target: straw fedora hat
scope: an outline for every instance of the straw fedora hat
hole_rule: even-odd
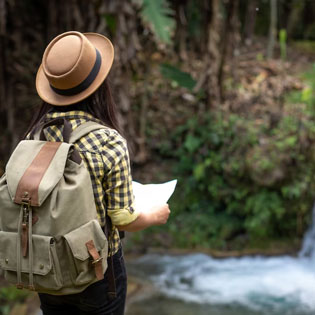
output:
[[[70,31],[59,35],[51,41],[45,50],[40,67],[39,67],[36,78],[36,89],[41,99],[50,104],[58,106],[70,105],[78,102],[86,98],[94,92],[102,83],[110,71],[114,57],[114,49],[112,44],[109,39],[100,34],[94,33],[82,33],[74,31]]]

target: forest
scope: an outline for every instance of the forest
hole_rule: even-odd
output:
[[[28,0],[22,1],[0,0],[0,173],[4,171],[6,162],[25,130],[40,101],[35,90],[34,79],[44,50],[49,41],[59,33],[70,30],[99,32],[107,36],[114,42],[115,60],[110,79],[120,113],[119,120],[130,147],[133,177],[142,183],[161,182],[177,178],[179,183],[170,203],[172,214],[169,225],[132,236],[130,248],[136,243],[141,251],[149,247],[223,250],[265,250],[291,252],[299,248],[301,239],[310,223],[312,205],[314,200],[315,82],[315,0],[138,0],[92,1]]]

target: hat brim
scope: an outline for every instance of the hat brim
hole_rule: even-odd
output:
[[[97,48],[101,55],[102,59],[100,69],[96,77],[92,83],[88,88],[81,92],[77,94],[70,96],[65,96],[58,94],[51,88],[48,80],[44,72],[41,64],[38,70],[36,78],[36,86],[37,92],[41,99],[46,102],[53,105],[60,106],[70,105],[78,102],[86,98],[96,91],[99,86],[100,86],[107,76],[111,68],[114,58],[114,49],[112,44],[110,40],[104,36],[100,34],[94,33],[83,33],[93,45]]]

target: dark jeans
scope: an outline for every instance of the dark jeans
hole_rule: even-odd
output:
[[[81,293],[61,296],[57,296],[46,294],[38,294],[41,302],[41,308],[44,315],[69,315],[73,314],[78,315],[123,315],[124,313],[126,295],[127,283],[126,271],[121,248],[113,257],[114,270],[116,285],[117,297],[112,300],[108,298],[108,291],[107,270],[104,279],[91,285]]]

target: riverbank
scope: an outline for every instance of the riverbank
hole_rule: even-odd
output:
[[[195,254],[199,253],[211,256],[214,258],[237,258],[247,256],[260,256],[271,257],[287,255],[289,256],[296,257],[298,252],[298,247],[290,248],[254,249],[234,250],[223,251],[212,249],[207,249],[203,248],[191,250],[192,249],[174,248],[167,249],[157,248],[149,248],[146,250],[146,254],[155,254],[176,256],[180,255],[184,255]],[[133,259],[140,255],[128,252],[126,255],[129,259]]]
[[[209,246],[202,246],[193,248],[172,246],[172,241],[169,236],[161,230],[137,232],[136,234],[126,233],[126,236],[123,242],[125,256],[129,258],[133,259],[141,255],[153,253],[153,254],[182,255],[187,254],[202,253],[209,255],[215,258],[241,257],[244,256],[276,256],[287,255],[295,257],[302,247],[303,238],[272,240],[258,240],[254,242],[245,244],[241,246],[243,244],[230,242],[225,249],[219,249]]]

